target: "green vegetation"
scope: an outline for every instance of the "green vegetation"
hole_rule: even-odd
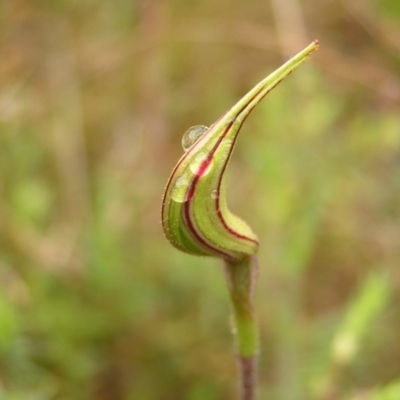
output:
[[[257,81],[313,38],[320,39],[321,49],[312,60],[263,101],[245,123],[229,167],[228,202],[254,229],[260,240],[259,260],[263,260],[255,300],[260,324],[260,399],[295,400],[397,400],[400,370],[400,151],[399,10],[389,1],[355,6],[352,1],[304,3],[299,11],[309,36],[299,44],[305,31],[288,17],[292,31],[281,35],[285,21],[273,2],[213,2],[51,1],[15,0],[0,2],[0,354],[0,398],[7,400],[137,400],[226,400],[236,398],[236,374],[229,331],[229,297],[219,261],[186,255],[172,248],[164,238],[160,222],[160,197],[171,169],[182,152],[181,137],[188,127],[198,124],[210,125]]]
[[[238,369],[239,396],[241,400],[255,400],[258,393],[258,381],[257,377],[259,349],[258,338],[258,326],[253,301],[254,294],[258,278],[259,264],[256,255],[259,245],[258,238],[246,222],[232,213],[227,206],[226,194],[227,168],[240,130],[251,111],[281,82],[312,56],[319,47],[318,41],[313,41],[310,45],[299,52],[257,84],[250,90],[208,128],[203,126],[192,127],[183,135],[182,144],[185,153],[177,162],[169,178],[163,195],[161,217],[165,236],[173,246],[182,251],[193,255],[217,257],[223,261],[226,281],[232,303],[233,319],[233,329],[236,345],[235,353]]]

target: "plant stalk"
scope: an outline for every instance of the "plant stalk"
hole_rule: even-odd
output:
[[[225,260],[225,269],[228,286],[233,307],[234,321],[235,326],[234,331],[236,337],[238,373],[239,375],[240,400],[255,400],[257,395],[257,370],[258,348],[258,327],[254,312],[253,301],[253,296],[258,273],[258,267],[256,257],[246,257],[245,259],[238,261]]]

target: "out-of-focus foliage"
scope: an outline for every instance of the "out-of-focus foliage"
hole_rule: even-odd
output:
[[[235,398],[235,369],[228,317],[230,310],[221,266],[217,261],[180,254],[164,240],[160,224],[160,198],[170,170],[181,153],[181,134],[191,125],[212,123],[254,84],[314,38],[320,39],[321,48],[314,58],[270,94],[246,122],[230,167],[230,206],[248,220],[260,238],[260,279],[256,299],[261,331],[260,376],[260,399],[295,400],[366,400],[397,399],[400,370],[400,102],[400,9],[397,1],[216,1],[127,1],[13,0],[0,3],[0,398],[8,400],[82,399],[111,400],[225,400]]]

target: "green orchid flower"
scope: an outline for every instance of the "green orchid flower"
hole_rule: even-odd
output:
[[[227,280],[233,306],[236,326],[238,349],[238,359],[241,381],[241,398],[248,400],[255,399],[256,358],[258,350],[257,328],[252,301],[257,272],[257,263],[255,257],[259,244],[257,236],[246,222],[229,211],[226,200],[226,170],[242,124],[253,109],[272,89],[310,57],[319,46],[318,41],[314,41],[282,66],[260,82],[211,126],[194,126],[183,135],[182,144],[185,152],[176,165],[167,183],[162,202],[162,223],[165,234],[170,243],[181,251],[194,255],[219,257],[224,260]]]
[[[185,252],[196,255],[214,256],[234,260],[239,260],[256,253],[258,246],[257,236],[245,222],[230,212],[227,206],[225,197],[226,189],[225,171],[235,144],[241,126],[251,111],[261,100],[266,95],[288,75],[305,61],[318,47],[318,42],[313,42],[281,67],[259,83],[209,128],[202,126],[193,127],[186,132],[183,138],[183,145],[185,152],[175,167],[168,181],[165,191],[162,204],[162,222],[165,234],[172,245]]]

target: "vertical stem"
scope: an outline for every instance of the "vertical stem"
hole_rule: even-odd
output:
[[[240,400],[255,400],[257,389],[257,367],[258,345],[258,328],[253,305],[253,295],[257,278],[257,262],[255,257],[246,257],[244,260],[238,261],[225,260],[225,266],[226,276],[234,313],[235,329],[237,349],[237,358],[239,377],[240,393],[241,391]]]

